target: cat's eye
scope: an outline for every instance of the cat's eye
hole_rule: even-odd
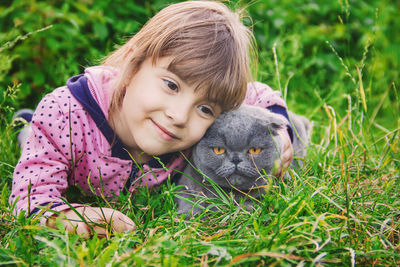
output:
[[[226,148],[220,147],[214,147],[213,149],[214,153],[220,155],[220,154],[224,154],[226,150],[224,149]]]
[[[248,152],[249,154],[256,155],[260,153],[261,152],[261,148],[253,148],[253,147],[249,149]]]

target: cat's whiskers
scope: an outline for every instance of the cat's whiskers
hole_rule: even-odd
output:
[[[263,189],[267,192],[269,191],[270,187],[270,185],[269,187],[270,181],[268,179],[270,174],[266,173],[265,169],[262,169],[263,173],[259,170],[254,160],[254,158],[252,155],[251,158],[253,165],[257,172],[260,176],[255,180],[257,181],[259,179],[263,179],[265,184],[266,185],[258,186],[261,187],[259,188],[264,187]],[[268,191],[265,189],[266,188],[268,188]]]
[[[229,166],[224,165],[219,168],[215,171],[215,174],[220,177],[227,177],[231,175],[235,172],[236,168],[237,167],[233,164]]]
[[[257,172],[260,176],[261,177],[265,176],[260,172],[260,171],[257,166],[254,159],[254,156],[251,156],[251,158],[253,165]]]

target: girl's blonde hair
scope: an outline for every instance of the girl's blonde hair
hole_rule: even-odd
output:
[[[205,89],[208,99],[219,104],[224,111],[238,107],[243,102],[247,88],[247,84],[251,76],[249,64],[249,55],[253,40],[253,36],[250,30],[240,22],[240,13],[230,11],[224,4],[210,1],[188,1],[171,5],[163,9],[147,22],[139,32],[132,37],[129,41],[106,58],[102,64],[119,68],[121,72],[117,82],[110,107],[109,112],[117,111],[122,105],[125,88],[140,68],[142,62],[148,58],[152,59],[153,64],[161,57],[171,57],[172,59],[168,69],[189,84],[194,84],[196,88]]]

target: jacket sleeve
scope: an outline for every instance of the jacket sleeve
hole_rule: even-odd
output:
[[[68,186],[68,178],[71,173],[72,162],[71,158],[72,146],[69,136],[69,121],[68,107],[62,109],[58,103],[55,95],[49,94],[42,99],[37,108],[33,116],[31,124],[32,131],[22,151],[20,159],[16,166],[13,176],[12,192],[9,201],[12,206],[15,201],[16,207],[15,214],[25,210],[27,215],[39,212],[44,206],[56,211],[60,211],[70,208],[60,198],[66,190]],[[46,215],[51,215],[51,212],[45,212]],[[78,204],[72,206],[84,206]]]
[[[287,106],[285,102],[281,97],[281,93],[272,89],[267,85],[260,82],[248,82],[248,87],[245,100],[244,99],[244,104],[245,104],[267,108],[273,106],[279,106],[287,109]]]
[[[248,87],[244,104],[263,107],[266,108],[272,112],[279,114],[285,117],[287,121],[287,132],[289,136],[292,143],[293,143],[293,128],[290,122],[287,110],[287,106],[285,102],[281,97],[281,93],[277,91],[272,90],[268,85],[258,82],[248,82]]]

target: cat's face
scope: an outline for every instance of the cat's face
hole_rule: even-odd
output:
[[[237,110],[221,114],[193,150],[193,161],[194,165],[210,178],[223,188],[229,188],[233,186],[242,190],[247,190],[254,186],[261,186],[267,183],[264,173],[271,174],[275,160],[279,159],[279,154],[282,149],[280,140],[277,137],[277,129],[285,125],[285,121],[279,116],[259,107],[243,106]]]

